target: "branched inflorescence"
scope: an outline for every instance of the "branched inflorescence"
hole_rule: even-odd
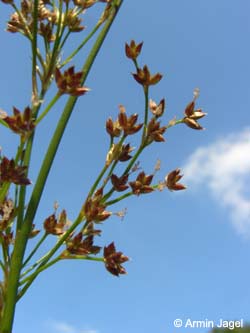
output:
[[[32,80],[31,105],[21,111],[14,106],[12,115],[2,111],[0,115],[0,123],[19,136],[20,141],[15,157],[11,159],[0,155],[0,243],[2,251],[0,266],[3,272],[3,280],[0,286],[0,323],[7,327],[7,314],[10,308],[9,303],[17,302],[25,293],[34,280],[40,273],[60,260],[78,259],[100,261],[110,273],[117,276],[127,273],[123,265],[129,258],[116,249],[114,242],[104,247],[102,255],[98,257],[102,249],[95,241],[102,231],[99,226],[113,215],[123,217],[126,211],[114,212],[110,207],[131,196],[136,197],[166,188],[173,192],[187,188],[180,181],[182,177],[179,167],[169,172],[163,180],[155,182],[155,174],[160,168],[160,160],[156,165],[155,170],[148,174],[144,171],[139,163],[138,158],[150,145],[164,142],[166,133],[172,127],[179,124],[184,124],[193,129],[202,130],[198,120],[206,115],[202,110],[196,108],[196,100],[199,94],[198,88],[194,92],[194,97],[184,110],[184,114],[180,119],[174,118],[167,122],[163,119],[166,104],[164,98],[157,102],[150,98],[150,87],[160,82],[163,75],[158,73],[152,75],[147,65],[140,67],[137,60],[144,44],[133,41],[125,45],[125,54],[135,65],[135,71],[132,76],[142,89],[145,99],[144,114],[128,114],[124,106],[120,104],[117,119],[107,118],[106,129],[110,142],[102,168],[84,200],[75,220],[69,221],[66,210],[58,214],[56,204],[54,213],[45,218],[42,225],[35,226],[35,215],[50,168],[65,127],[77,99],[89,91],[85,84],[87,74],[122,1],[73,0],[56,1],[42,0],[22,0],[19,9],[13,0],[1,0],[6,4],[13,7],[14,11],[7,25],[7,31],[24,35],[30,41],[32,56]],[[29,166],[36,128],[63,95],[68,95],[69,98],[50,144],[39,174],[32,191],[30,201],[26,197],[26,187],[32,183],[29,177]],[[71,33],[85,32],[81,16],[97,3],[104,3],[105,7],[96,25],[78,47],[65,59],[61,59],[62,50]],[[76,72],[74,64],[65,70],[61,69],[70,62],[81,49],[95,34],[102,25],[103,27],[83,68]],[[56,236],[56,241],[50,250],[39,259],[35,259],[38,251],[49,236]],[[25,253],[28,240],[38,235],[42,235],[30,253]],[[53,81],[56,85],[56,92],[52,100],[46,103],[46,94]],[[134,137],[139,143],[137,148],[131,147],[130,137]],[[38,48],[38,36],[43,42],[44,48]]]

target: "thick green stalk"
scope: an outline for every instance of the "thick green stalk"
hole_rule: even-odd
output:
[[[12,257],[7,291],[6,294],[6,303],[4,307],[3,316],[1,324],[1,333],[11,333],[12,329],[18,290],[18,286],[22,265],[23,259],[28,238],[36,212],[45,184],[48,175],[66,126],[72,112],[77,99],[76,97],[69,97],[68,101],[65,107],[54,134],[43,162],[38,178],[31,196],[22,227],[17,233]],[[112,24],[122,4],[123,0],[115,0],[113,4],[112,10],[92,49],[82,69],[84,73],[82,83],[84,83],[97,55]]]

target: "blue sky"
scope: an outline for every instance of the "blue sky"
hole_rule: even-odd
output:
[[[130,199],[117,206],[117,210],[127,207],[129,211],[122,222],[114,216],[103,225],[103,236],[99,243],[106,244],[114,240],[118,249],[133,259],[125,265],[129,275],[117,278],[107,273],[102,264],[87,262],[63,262],[40,276],[17,308],[14,333],[128,333],[170,333],[208,332],[208,329],[174,328],[173,321],[178,318],[196,320],[243,319],[245,323],[250,322],[249,256],[250,244],[250,127],[249,123],[250,95],[250,45],[247,37],[250,31],[249,11],[250,5],[249,0],[188,0],[144,2],[139,0],[125,2],[90,75],[86,83],[92,91],[79,100],[59,150],[36,220],[38,226],[52,211],[55,200],[74,218],[106,155],[108,140],[104,126],[107,116],[116,116],[118,104],[124,104],[128,113],[137,112],[142,118],[143,110],[143,98],[141,89],[131,77],[132,65],[124,55],[124,43],[132,39],[145,42],[139,64],[147,64],[153,72],[160,72],[165,75],[160,84],[152,88],[150,97],[157,101],[165,96],[167,104],[165,119],[181,116],[186,105],[193,98],[193,89],[199,87],[201,92],[197,104],[209,115],[200,121],[207,130],[196,132],[183,125],[172,129],[166,134],[166,144],[155,144],[140,158],[141,164],[147,173],[152,172],[157,159],[161,159],[162,167],[158,175],[159,181],[168,172],[177,167],[181,167],[184,174],[183,183],[187,184],[188,189],[181,193],[161,192]],[[0,107],[10,113],[13,105],[21,109],[30,103],[29,50],[22,37],[3,32],[9,11],[6,6],[1,5],[0,18],[1,60],[1,94]],[[37,137],[31,178],[35,176],[61,110],[59,104],[43,123]],[[16,141],[15,136],[1,129],[1,145],[9,158],[13,154]],[[87,27],[95,20],[93,11],[86,18]],[[75,61],[79,68],[85,55],[84,51]]]

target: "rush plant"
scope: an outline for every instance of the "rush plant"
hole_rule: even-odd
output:
[[[133,62],[134,72],[131,77],[137,82],[143,93],[145,101],[141,115],[127,113],[124,106],[120,105],[116,119],[108,118],[106,122],[106,130],[110,140],[105,161],[100,161],[100,172],[87,193],[84,200],[75,215],[69,219],[66,210],[58,211],[56,204],[54,213],[47,216],[41,226],[36,221],[36,214],[46,181],[63,134],[78,99],[88,93],[89,89],[85,83],[97,55],[122,4],[122,0],[24,0],[21,2],[13,0],[1,0],[2,4],[12,7],[14,11],[7,24],[7,32],[21,34],[30,45],[32,88],[30,92],[31,103],[23,110],[18,107],[0,113],[0,124],[20,137],[15,156],[9,156],[3,147],[0,158],[0,246],[1,250],[0,265],[2,272],[2,280],[0,284],[0,333],[12,333],[16,304],[25,294],[38,275],[60,261],[69,259],[90,260],[103,263],[108,272],[116,276],[127,273],[122,265],[130,259],[117,249],[113,241],[102,249],[96,243],[96,236],[101,234],[100,226],[113,214],[123,216],[123,211],[116,213],[112,212],[112,206],[131,196],[135,197],[166,188],[172,191],[182,190],[186,187],[179,182],[182,177],[179,169],[171,170],[161,182],[154,181],[155,174],[160,167],[159,160],[151,174],[146,174],[138,162],[139,155],[147,152],[148,147],[165,141],[164,136],[170,128],[180,124],[184,124],[195,130],[202,130],[198,120],[206,115],[195,106],[198,95],[198,88],[194,92],[194,96],[179,119],[164,120],[165,101],[163,97],[158,103],[150,99],[150,88],[160,82],[162,77],[160,73],[152,74],[147,65],[141,66],[138,61],[143,44],[132,41],[125,45],[125,56]],[[37,149],[36,130],[64,94],[69,95],[57,124],[40,168],[37,179],[30,179],[30,164],[32,152]],[[92,29],[86,33],[82,21],[82,16],[96,5],[103,6],[103,12]],[[76,34],[80,34],[82,42],[64,60],[62,51],[70,38]],[[90,42],[92,46],[81,68],[76,70],[71,60]],[[54,245],[37,260],[37,253],[41,253],[49,237],[54,237]],[[131,146],[130,139],[133,135],[139,144],[136,149]],[[30,239],[35,237],[38,239],[33,248],[27,247]],[[27,193],[27,186],[32,187],[30,196]]]

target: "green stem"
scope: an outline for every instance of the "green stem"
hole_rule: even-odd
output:
[[[142,137],[141,142],[142,145],[144,141],[147,134],[148,117],[148,86],[145,86],[143,90],[144,90],[145,103],[144,118],[144,124]]]
[[[66,58],[60,66],[60,68],[64,66],[71,61],[74,57],[86,44],[96,32],[99,28],[101,24],[97,24],[94,28],[89,34],[77,48],[71,54],[71,55]]]
[[[48,235],[49,234],[45,233],[44,234],[38,242],[36,246],[34,247],[32,251],[23,264],[23,267],[25,267],[36,252],[43,242],[44,242]]]
[[[0,118],[0,124],[1,124],[7,128],[9,128],[9,126],[4,120]]]
[[[110,166],[109,164],[105,164],[105,165],[98,176],[90,191],[89,192],[88,197],[91,197],[94,192],[96,189],[100,181],[109,167]],[[115,167],[118,162],[118,160],[115,160],[108,174],[107,179],[108,181],[108,179],[111,175]],[[119,151],[119,147],[121,147],[126,137],[125,134],[120,140],[118,144],[117,148]],[[104,185],[106,184],[105,182]]]
[[[77,218],[71,226],[64,235],[60,237],[60,238],[56,244],[42,259],[43,260],[39,260],[40,264],[34,273],[32,273],[32,276],[30,276],[29,280],[23,288],[19,293],[18,296],[18,300],[23,296],[38,275],[43,269],[42,269],[48,262],[61,246],[69,236],[82,221],[83,217],[80,213]]]
[[[38,92],[37,83],[37,77],[36,73],[37,61],[37,36],[38,26],[37,28],[38,20],[38,0],[34,0],[33,20],[33,29],[32,48],[32,96],[32,100],[35,106],[37,103]]]
[[[109,206],[114,204],[134,194],[132,193],[134,192],[129,192],[119,197],[114,199],[107,202],[105,202],[105,205]]]
[[[36,125],[45,117],[52,107],[53,107],[60,97],[60,95],[58,94],[56,94],[46,108],[42,113],[37,119],[36,121]]]
[[[44,265],[37,270],[36,272],[32,273],[32,274],[21,281],[20,280],[20,285],[22,285],[28,282],[35,276],[37,276],[37,274],[39,274],[43,271],[50,267],[56,263],[60,260],[63,259],[59,256],[57,257],[45,265]],[[19,295],[19,297],[21,297],[20,295],[22,292],[21,290],[21,293]]]
[[[61,259],[66,259],[68,260],[69,259],[86,260],[95,261],[101,262],[104,262],[104,258],[102,257],[92,257],[81,255],[75,255],[71,256],[64,258]]]
[[[11,333],[12,329],[16,303],[18,290],[19,279],[24,255],[28,238],[39,202],[45,185],[46,180],[63,134],[67,123],[72,112],[77,99],[76,97],[69,97],[69,98],[54,134],[45,157],[27,208],[24,222],[21,229],[17,232],[12,257],[8,282],[8,286],[6,294],[6,303],[3,310],[2,327],[2,333]],[[91,50],[89,55],[83,67],[83,74],[82,85],[84,83],[97,55],[111,26],[122,4],[123,0],[115,0],[113,4],[112,10],[109,17],[106,22]],[[26,291],[34,279],[32,279],[27,285],[25,291]],[[46,259],[49,260],[50,256]],[[43,263],[44,265],[47,261]]]

